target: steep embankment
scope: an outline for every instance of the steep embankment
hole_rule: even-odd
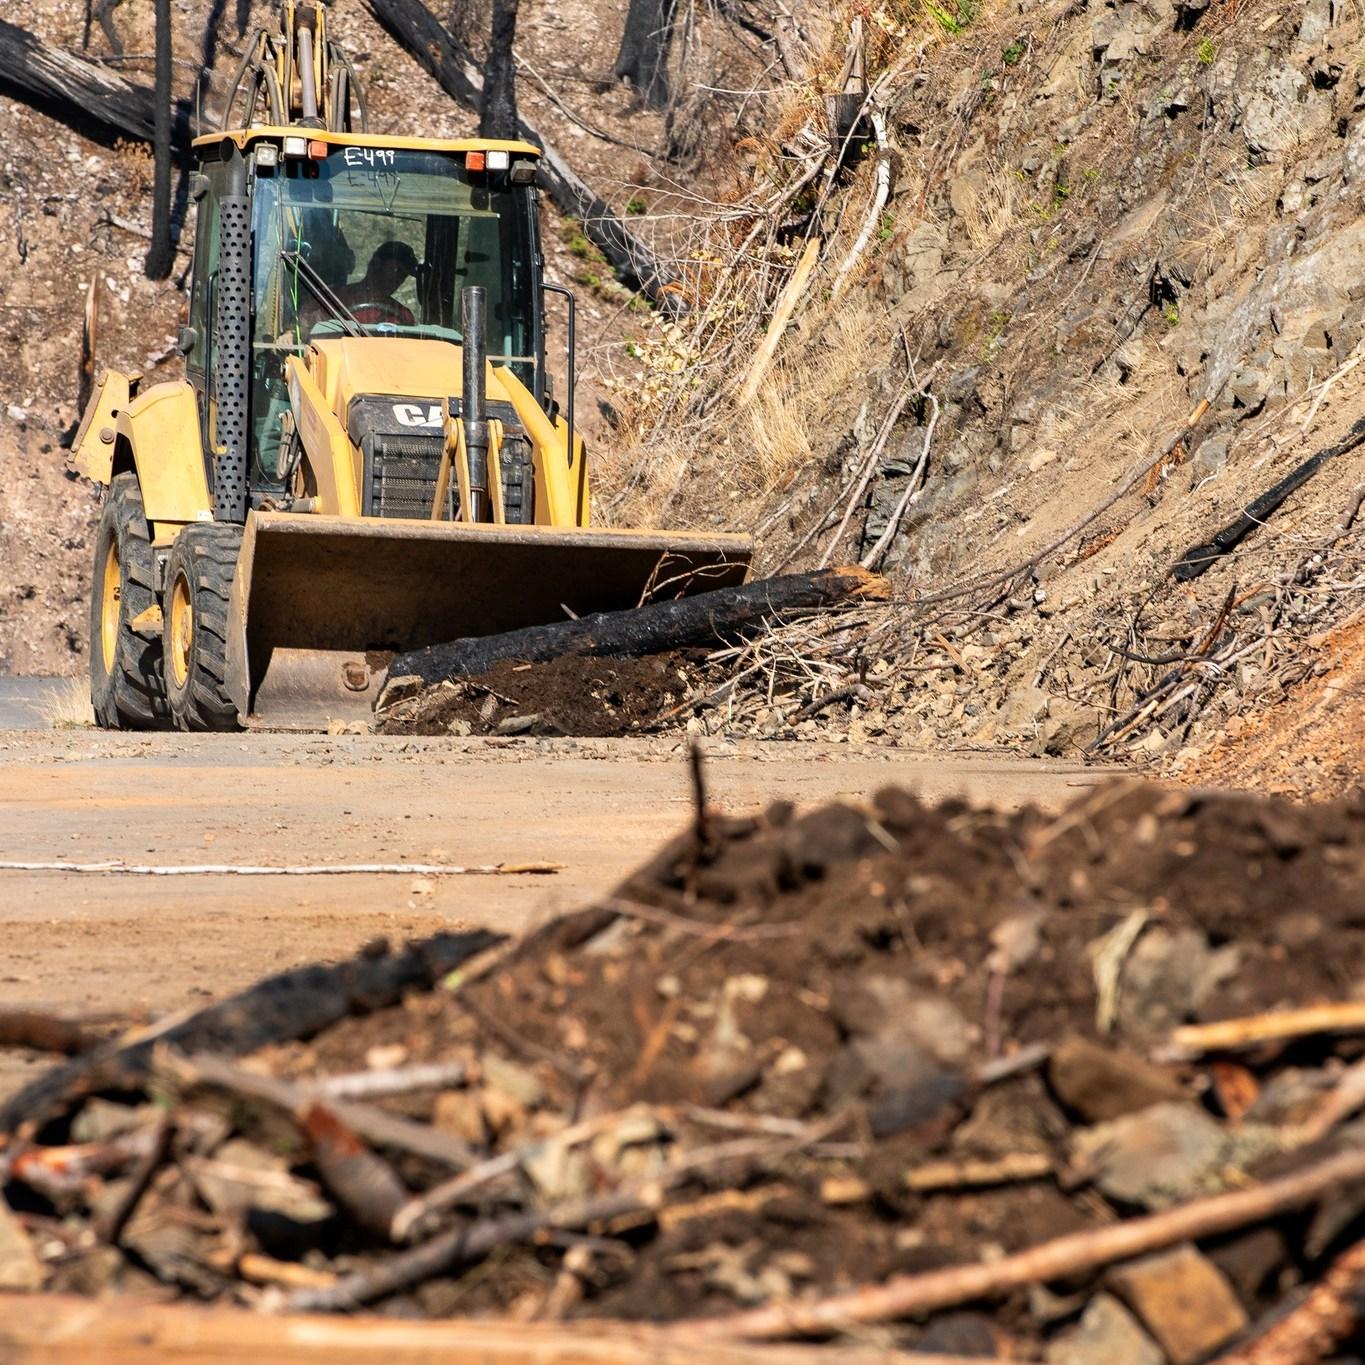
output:
[[[1356,281],[1365,154],[1358,16],[1321,0],[1304,5],[1151,2],[982,6],[968,22],[869,29],[874,100],[885,111],[893,190],[847,291],[839,280],[877,182],[873,156],[828,201],[788,203],[788,238],[824,237],[821,259],[757,405],[689,404],[714,443],[682,459],[661,457],[628,491],[685,520],[713,513],[767,525],[765,560],[865,554],[901,512],[884,560],[899,572],[906,601],[873,631],[861,666],[874,693],[854,706],[858,735],[1153,757],[1183,748],[1186,771],[1255,782],[1256,767],[1202,769],[1198,755],[1239,712],[1265,707],[1319,668],[1323,634],[1359,604],[1360,530],[1352,518],[1360,455],[1349,447],[1201,576],[1177,581],[1170,568],[1314,452],[1341,443],[1365,408],[1356,361],[1365,327],[1365,294]],[[787,734],[794,706],[773,705],[766,671],[764,696],[739,712],[741,727]],[[796,706],[828,683],[785,669]],[[709,337],[689,359],[706,371]]]

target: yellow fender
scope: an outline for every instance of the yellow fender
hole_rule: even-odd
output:
[[[575,438],[575,461],[572,466],[565,454],[566,438],[565,424],[561,421],[553,424],[533,396],[507,368],[499,366],[493,370],[531,440],[534,454],[536,490],[536,523],[558,527],[586,526],[588,522],[588,491],[581,443]]]
[[[202,451],[196,395],[188,380],[157,384],[131,397],[137,379],[113,370],[100,379],[72,446],[76,471],[97,482],[108,485],[114,474],[130,464],[138,476],[147,517],[159,542],[173,537],[175,527],[191,522],[214,520]]]
[[[321,514],[358,517],[361,511],[355,453],[345,430],[330,408],[303,360],[297,356],[289,356],[285,368],[291,406],[298,432],[317,490],[317,512]]]

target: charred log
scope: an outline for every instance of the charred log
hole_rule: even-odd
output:
[[[0,19],[0,94],[25,102],[48,114],[112,142],[121,136],[151,143],[155,138],[156,103],[154,90],[131,82],[107,68],[46,44],[29,31]],[[188,107],[178,101],[171,120],[172,144],[179,153],[187,148],[189,140]]]
[[[462,934],[439,934],[397,952],[364,950],[356,957],[333,966],[308,965],[266,979],[163,1030],[152,1029],[130,1042],[118,1040],[46,1072],[0,1105],[0,1133],[13,1132],[22,1124],[36,1131],[77,1097],[101,1086],[133,1084],[147,1075],[158,1043],[190,1051],[210,1051],[225,1057],[244,1055],[268,1044],[304,1039],[350,1014],[361,1014],[394,1003],[413,987],[429,987],[466,960],[498,942],[499,935],[476,931]]]
[[[614,657],[634,657],[669,650],[708,645],[750,634],[785,611],[825,608],[856,600],[884,600],[890,593],[886,579],[857,568],[847,567],[778,577],[624,611],[603,613],[484,637],[468,638],[398,655],[389,668],[390,679],[417,679],[429,686],[447,679],[477,676],[506,661],[541,662],[569,654]]]

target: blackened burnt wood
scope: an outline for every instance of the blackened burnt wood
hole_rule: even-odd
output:
[[[677,293],[665,290],[672,280],[646,245],[626,227],[605,201],[571,169],[567,161],[534,126],[518,113],[516,120],[517,135],[542,150],[539,181],[562,212],[580,220],[585,235],[598,247],[624,282],[642,291],[654,302],[675,311],[680,303]],[[482,108],[484,80],[475,58],[420,0],[367,0],[377,20],[399,44],[409,51],[452,97],[471,110],[478,111]]]
[[[517,110],[515,90],[515,64],[513,50],[518,10],[518,0],[494,0],[488,58],[485,67],[486,77],[482,94],[479,131],[481,137],[510,140],[517,138]]]
[[[675,25],[676,0],[630,0],[620,45],[613,70],[616,77],[630,82],[647,108],[658,110],[666,108],[670,100],[667,66]]]
[[[390,953],[386,947],[366,951],[335,966],[308,965],[266,978],[243,991],[164,1028],[148,1030],[131,1041],[118,1040],[44,1073],[0,1106],[0,1134],[14,1131],[21,1123],[37,1129],[78,1098],[104,1088],[136,1084],[149,1073],[154,1047],[161,1042],[188,1051],[239,1057],[268,1044],[305,1039],[348,1015],[361,1014],[396,1003],[411,988],[428,988],[471,957],[502,940],[500,935],[478,931],[460,934],[439,934]]]
[[[1190,581],[1202,575],[1220,558],[1228,554],[1282,505],[1293,492],[1306,483],[1330,460],[1365,443],[1365,417],[1355,423],[1341,441],[1316,453],[1248,505],[1240,516],[1217,532],[1210,541],[1189,547],[1176,564],[1172,573],[1177,581]]]
[[[151,220],[151,243],[144,262],[144,272],[148,279],[161,280],[170,276],[175,254],[171,234],[172,104],[171,88],[172,60],[171,9],[170,0],[155,0],[154,177]]]
[[[106,67],[45,44],[32,33],[12,23],[0,19],[0,92],[33,103],[43,112],[83,126],[97,125],[111,138],[120,135],[151,143],[155,130],[155,97],[153,89],[130,82]],[[172,120],[172,142],[182,148],[188,144],[188,118],[182,101]]]
[[[633,657],[674,649],[710,645],[753,632],[786,611],[826,608],[853,601],[884,600],[889,596],[888,580],[853,566],[778,577],[624,611],[603,613],[489,636],[466,638],[398,655],[389,668],[390,682],[414,677],[429,685],[452,678],[479,676],[504,661],[541,662],[565,655]]]

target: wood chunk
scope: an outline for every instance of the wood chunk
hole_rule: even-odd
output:
[[[1174,1365],[1194,1365],[1237,1335],[1248,1326],[1248,1316],[1222,1273],[1192,1245],[1187,1243],[1164,1253],[1134,1261],[1111,1272],[1108,1283],[1157,1340]]]
[[[1088,1123],[1114,1119],[1160,1102],[1185,1098],[1183,1088],[1172,1073],[1131,1054],[1108,1049],[1077,1035],[1070,1035],[1054,1047],[1048,1066],[1048,1079],[1059,1100]]]

